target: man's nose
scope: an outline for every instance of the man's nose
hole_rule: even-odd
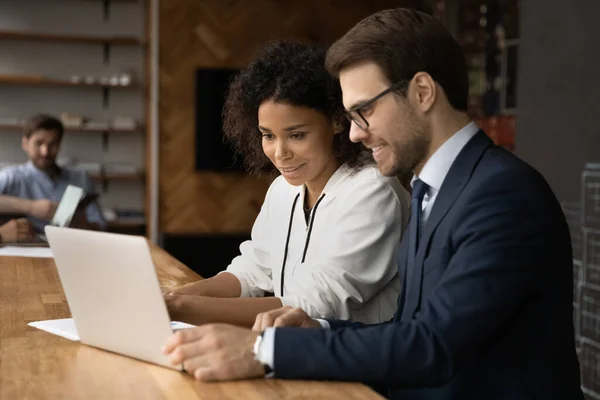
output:
[[[361,128],[354,121],[351,123],[349,135],[351,141],[357,143],[362,141],[366,139],[368,136],[367,132]]]

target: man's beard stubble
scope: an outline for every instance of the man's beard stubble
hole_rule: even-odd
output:
[[[419,124],[414,122],[404,126],[404,137],[400,140],[392,144],[396,158],[391,170],[388,176],[406,176],[413,173],[415,169],[425,158],[431,142],[431,135]]]

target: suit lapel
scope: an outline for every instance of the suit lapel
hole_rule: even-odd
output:
[[[418,290],[411,292],[419,296],[418,301],[413,302],[415,309],[406,311],[412,316],[420,304],[423,275],[423,263],[425,256],[429,253],[427,250],[433,233],[443,218],[448,212],[470,178],[473,171],[484,152],[493,143],[485,133],[480,130],[465,146],[456,158],[446,176],[438,193],[428,219],[423,229],[423,232],[419,240],[419,245],[415,259],[415,266],[417,269],[410,284],[415,286]]]

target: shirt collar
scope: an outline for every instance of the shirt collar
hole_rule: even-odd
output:
[[[412,188],[415,180],[419,179],[429,186],[428,193],[432,195],[440,189],[445,178],[453,163],[462,149],[477,132],[479,129],[475,122],[470,122],[454,134],[439,147],[424,165],[419,175],[412,178],[410,183]]]
[[[28,170],[33,174],[46,179],[52,180],[49,175],[45,172],[39,169],[35,166],[31,160],[28,160],[26,164],[25,165]],[[58,180],[64,177],[65,170],[62,168],[58,167],[59,172],[55,180]]]
[[[323,204],[327,203],[336,197],[336,191],[335,189],[340,181],[352,171],[346,164],[342,164],[334,173],[328,180],[319,197],[321,197],[325,194],[328,194],[323,200]],[[300,198],[302,206],[304,205],[304,200],[306,193],[306,189],[305,185],[298,186],[298,193],[300,193],[301,198]]]

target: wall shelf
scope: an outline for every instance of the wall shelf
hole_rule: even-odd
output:
[[[76,128],[65,127],[65,132],[91,133],[94,134],[131,134],[145,131],[143,126],[139,126],[139,127],[131,129],[116,129],[112,128],[102,129]],[[24,126],[20,125],[12,125],[0,124],[0,131],[18,131],[20,134]]]
[[[147,226],[146,222],[138,221],[130,221],[126,219],[122,220],[117,219],[112,221],[107,221],[107,231],[124,234],[142,235],[146,235],[147,230]]]
[[[56,42],[82,43],[91,44],[129,45],[141,45],[145,43],[142,40],[133,36],[94,36],[86,35],[62,34],[35,32],[16,31],[0,30],[0,39],[9,40],[47,41]]]
[[[106,172],[104,173],[93,173],[89,174],[90,178],[95,181],[140,181],[144,179],[145,173],[139,172],[141,173],[114,173]]]
[[[108,1],[110,1],[116,3],[136,3],[141,0],[63,0],[66,1],[84,2],[93,3],[104,3]]]
[[[41,86],[54,86],[77,87],[87,87],[119,89],[132,89],[140,86],[135,83],[127,85],[113,85],[96,82],[92,83],[78,82],[74,82],[66,80],[52,79],[46,78],[39,76],[13,75],[0,75],[0,84],[18,85]]]
[[[126,85],[114,85],[98,82],[91,83],[79,82],[75,82],[67,80],[51,79],[41,76],[19,75],[0,75],[0,84],[13,85],[39,86],[54,87],[77,87],[100,88],[102,89],[102,102],[104,109],[108,109],[109,105],[110,90],[114,89],[118,90],[133,89],[140,87],[136,82]]]
[[[90,119],[88,128],[86,123],[76,126],[65,126],[65,133],[79,135],[78,140],[89,149],[88,159],[103,160],[110,155],[109,141],[120,136],[125,147],[138,146],[139,139],[147,135],[148,113],[133,107],[138,101],[146,104],[148,78],[143,66],[149,66],[148,44],[151,30],[142,24],[149,22],[146,6],[150,4],[145,0],[54,0],[51,6],[45,4],[48,0],[40,0],[41,6],[20,2],[8,10],[6,21],[16,21],[16,25],[0,25],[0,42],[14,50],[14,67],[0,72],[0,91],[31,91],[31,96],[54,96],[56,100],[55,110],[74,108],[67,98],[73,96],[84,104],[82,108],[73,111]],[[110,208],[123,203],[124,195],[128,199],[141,193],[146,197],[146,167],[136,164],[134,168],[125,168],[127,160],[121,169],[119,164],[94,166],[88,174],[98,192],[107,195],[102,204]],[[22,135],[24,124],[23,116],[40,112],[32,106],[19,104],[20,108],[13,113],[7,110],[0,124],[0,135]],[[145,235],[147,228],[146,214],[142,211],[143,217],[116,216],[114,220],[108,221],[108,230],[131,234]],[[69,67],[50,73],[44,60],[46,48],[54,52],[72,54]],[[68,29],[70,15],[86,15],[93,16],[94,26],[78,25],[76,30]],[[55,23],[45,27],[39,26],[34,22],[46,15],[45,11],[57,9]],[[140,125],[120,123],[119,115],[127,115]],[[131,201],[131,208],[145,210],[145,202]],[[42,58],[31,71],[28,56]],[[122,80],[129,85],[112,85],[109,81],[117,83]],[[113,122],[118,126],[130,127],[124,129],[112,128]],[[92,63],[104,69],[89,69]],[[86,83],[86,77],[95,79],[93,83]],[[105,22],[101,26],[94,24],[98,20]],[[78,62],[87,62],[78,67]],[[9,68],[13,60],[9,58]],[[102,138],[102,150],[99,145]]]
[[[143,222],[135,222],[127,221],[126,219],[122,221],[119,220],[107,221],[108,228],[111,229],[140,229],[145,227],[147,223]]]

